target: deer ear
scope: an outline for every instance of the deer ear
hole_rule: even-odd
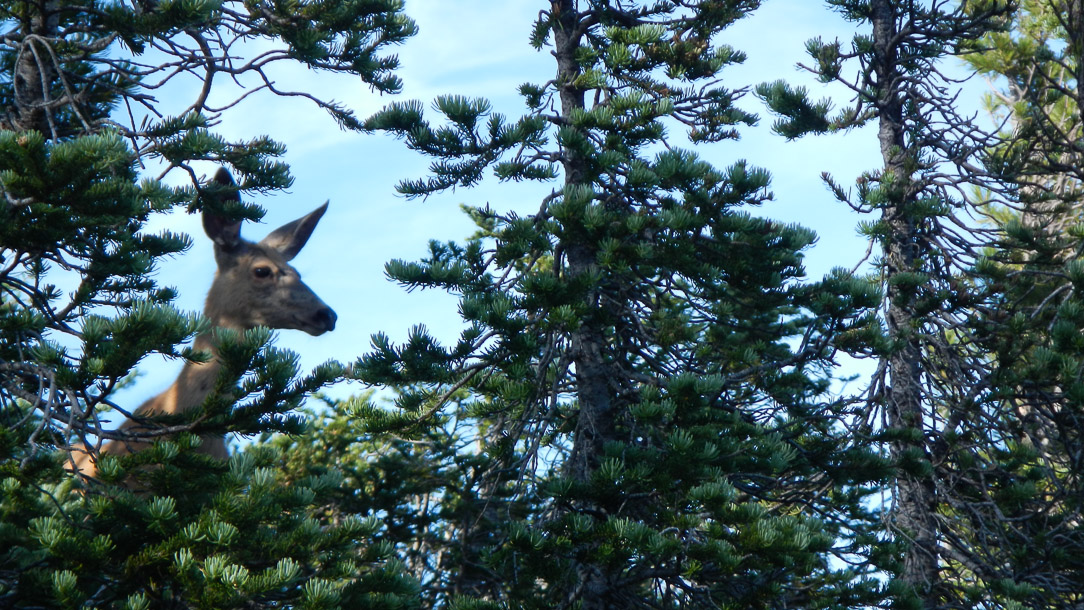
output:
[[[213,178],[214,182],[220,185],[227,186],[236,186],[236,183],[231,174],[225,167],[220,167]]]
[[[234,250],[241,244],[240,229],[241,221],[231,221],[211,212],[204,210],[202,217],[203,225],[206,233],[216,245],[227,251]],[[236,184],[229,171],[224,168],[219,168],[213,179],[215,183],[225,186],[235,186]],[[223,199],[229,201],[240,201],[239,195],[235,191],[223,196]]]
[[[260,244],[278,251],[287,261],[294,258],[307,242],[318,222],[327,209],[328,203],[325,203],[312,212],[277,229],[263,239]]]

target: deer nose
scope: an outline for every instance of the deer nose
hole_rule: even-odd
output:
[[[323,307],[314,314],[314,320],[315,322],[324,326],[326,331],[330,331],[334,330],[337,319],[337,316],[333,310],[328,307]]]

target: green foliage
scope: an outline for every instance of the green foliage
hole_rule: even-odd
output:
[[[10,459],[12,446],[5,438],[1,487],[4,492],[0,563],[5,574],[18,573],[15,581],[5,581],[0,593],[12,607],[127,607],[142,599],[152,607],[236,608],[273,607],[291,599],[302,608],[411,608],[418,599],[417,586],[400,575],[389,547],[380,541],[380,524],[372,518],[329,519],[323,508],[341,491],[341,480],[329,475],[289,481],[278,467],[283,455],[268,447],[241,452],[224,465],[191,453],[192,444],[181,437],[168,452],[143,451],[127,461],[151,461],[162,466],[153,472],[152,495],[107,484],[89,495],[73,492],[71,479],[53,456],[41,456],[27,466]]]
[[[504,505],[500,493],[479,494],[479,484],[488,457],[470,451],[466,419],[459,425],[451,418],[404,435],[401,421],[396,435],[377,434],[373,431],[388,424],[381,419],[394,413],[383,405],[371,403],[372,392],[341,402],[328,401],[318,410],[306,411],[311,424],[302,435],[265,437],[259,444],[273,448],[280,461],[277,468],[288,481],[332,480],[323,513],[333,522],[380,515],[378,539],[422,585],[412,600],[421,599],[426,608],[451,603],[457,595],[473,594],[482,596],[500,587],[485,568],[480,546],[499,528],[498,508]],[[514,485],[508,482],[504,495],[510,492]]]
[[[864,335],[856,353],[877,355],[880,364],[869,382],[865,421],[881,421],[875,437],[891,458],[893,487],[885,503],[888,540],[878,527],[863,534],[881,540],[865,558],[887,577],[884,592],[896,607],[1001,607],[997,592],[981,599],[973,594],[1004,566],[991,550],[973,542],[989,534],[984,529],[990,500],[981,496],[996,462],[989,457],[1009,442],[1000,430],[989,429],[1005,406],[986,403],[989,396],[1005,390],[991,373],[992,353],[981,347],[988,331],[1000,325],[973,323],[1003,305],[998,283],[974,271],[996,267],[983,253],[990,245],[988,235],[969,227],[968,214],[985,214],[985,207],[952,195],[974,184],[1003,193],[995,179],[1012,165],[1007,155],[996,171],[985,171],[995,139],[960,111],[949,63],[982,47],[985,40],[1016,36],[1006,31],[1016,8],[1014,2],[898,3],[883,0],[828,0],[828,4],[847,20],[867,28],[845,43],[814,38],[805,45],[812,62],[807,69],[823,83],[839,83],[855,93],[850,105],[831,117],[828,101],[813,102],[804,89],[777,82],[758,86],[757,93],[778,116],[774,130],[789,138],[875,124],[882,165],[860,176],[851,191],[826,174],[823,179],[836,198],[860,213],[876,215],[858,227],[880,250],[875,267],[884,297],[880,304],[885,336]],[[1032,487],[1007,483],[1006,496],[1022,502]]]
[[[1080,325],[1079,198],[1081,181],[1075,132],[1079,130],[1080,93],[1076,88],[1081,45],[1079,5],[1024,0],[1012,15],[1010,31],[987,34],[975,47],[981,51],[968,56],[968,63],[979,73],[998,79],[999,89],[986,97],[987,109],[1005,125],[1001,141],[989,149],[985,160],[990,172],[1009,187],[1003,192],[993,192],[1005,205],[990,217],[998,237],[975,272],[997,292],[996,301],[976,315],[976,323],[983,331],[983,347],[991,356],[988,434],[997,440],[996,450],[973,458],[988,475],[986,488],[967,488],[975,504],[990,509],[970,511],[968,543],[983,560],[983,580],[1006,606],[1065,608],[1080,603],[1081,572],[1071,557],[1080,553],[1083,532],[1069,515],[1079,509],[1079,467],[1070,456],[1078,454],[1082,438],[1077,433],[1084,389],[1080,385],[1081,358]],[[1055,535],[1060,541],[1054,553],[1036,553],[1036,544],[1044,545]],[[976,589],[974,599],[984,598]]]
[[[773,125],[773,131],[789,139],[793,139],[809,133],[824,133],[829,131],[834,124],[826,118],[832,103],[826,99],[812,105],[807,99],[807,92],[804,87],[790,88],[783,80],[771,83],[763,83],[757,86],[756,92],[769,106],[774,111],[788,119],[778,119]]]
[[[899,607],[1060,608],[1080,605],[1080,472],[1084,358],[1079,167],[1080,4],[1040,0],[907,4],[876,0],[829,0],[843,18],[872,28],[844,43],[813,38],[806,46],[819,81],[844,83],[856,95],[841,109],[781,80],[749,88],[726,74],[745,54],[719,41],[728,26],[760,6],[757,0],[543,2],[529,42],[555,57],[556,78],[518,86],[527,113],[507,119],[486,100],[446,94],[432,103],[396,102],[362,122],[339,104],[279,89],[263,70],[278,60],[356,76],[381,93],[400,89],[387,48],[415,32],[397,0],[230,2],[191,0],[126,3],[86,1],[0,5],[7,44],[0,53],[0,338],[0,607],[67,608],[807,608]],[[552,183],[534,215],[464,206],[479,231],[461,243],[432,242],[421,261],[389,261],[387,275],[407,288],[437,288],[457,295],[465,330],[447,345],[419,324],[400,345],[378,332],[371,350],[347,368],[331,361],[304,375],[267,329],[225,330],[170,306],[176,291],[155,281],[156,261],[185,251],[188,236],[143,231],[152,216],[184,206],[235,220],[260,218],[263,210],[232,195],[283,189],[291,182],[281,145],[265,136],[233,142],[214,131],[223,111],[207,105],[207,94],[225,74],[265,82],[270,93],[306,96],[348,130],[389,132],[432,160],[429,175],[398,185],[407,198],[496,180]],[[830,192],[859,212],[875,214],[859,230],[882,248],[874,282],[839,269],[816,281],[805,277],[802,252],[817,240],[810,230],[754,214],[772,199],[770,172],[739,159],[719,168],[672,139],[676,132],[697,146],[736,138],[759,118],[738,103],[750,89],[779,116],[772,129],[789,139],[877,124],[883,163],[846,188],[824,174]],[[135,454],[102,456],[95,480],[73,478],[67,448],[109,436],[98,423],[143,357],[152,354],[223,364],[210,395],[196,410],[157,418]],[[959,56],[1009,87],[988,106],[1010,126],[999,141],[959,116],[938,62]],[[159,114],[149,93],[176,74],[198,74],[207,87],[172,117]],[[862,396],[842,395],[836,369],[843,355],[881,359]],[[345,377],[387,389],[310,407],[304,398]],[[957,216],[971,182],[981,187],[981,200],[1005,203],[978,229]],[[209,437],[228,432],[259,437],[224,462],[198,452]],[[214,161],[236,171],[240,186],[199,183],[192,163]],[[192,175],[186,187],[138,179],[137,162]],[[276,46],[262,64],[234,61],[253,39]],[[197,335],[215,354],[180,346]]]
[[[298,62],[315,69],[353,74],[380,91],[396,91],[395,59],[382,53],[415,31],[400,2],[389,0],[342,2],[226,2],[185,0],[129,3],[85,1],[50,3],[8,2],[0,5],[5,44],[0,54],[0,242],[0,606],[44,608],[240,608],[292,606],[310,608],[402,608],[417,605],[418,589],[380,538],[380,525],[368,515],[332,521],[324,509],[341,484],[334,476],[294,481],[272,467],[283,458],[269,447],[240,453],[225,464],[195,451],[209,434],[301,431],[301,420],[291,413],[308,394],[341,377],[343,367],[332,362],[299,376],[294,355],[273,347],[267,329],[215,333],[222,372],[210,397],[200,408],[156,421],[170,432],[149,435],[146,448],[131,455],[102,457],[97,480],[77,480],[70,472],[69,446],[92,449],[103,434],[98,415],[114,407],[114,391],[130,380],[137,362],[154,353],[203,363],[210,355],[181,345],[196,335],[211,336],[208,321],[172,308],[176,289],[157,284],[157,262],[189,248],[189,236],[144,230],[152,216],[185,207],[194,212],[205,208],[233,219],[260,218],[262,210],[221,195],[238,190],[261,192],[290,185],[288,167],[274,160],[284,148],[265,136],[235,143],[212,131],[222,112],[206,105],[218,70],[229,65],[235,76],[263,72],[267,61],[232,67],[246,39],[262,38],[283,48],[264,60]],[[198,73],[205,86],[179,116],[163,116],[152,93],[181,73]],[[239,188],[200,184],[191,163],[210,160],[231,166],[242,180]],[[190,173],[191,184],[175,187],[137,174],[148,163]],[[356,119],[342,107],[308,96],[347,128],[361,129]]]
[[[872,484],[887,472],[882,458],[847,435],[848,407],[828,394],[836,338],[854,345],[880,335],[874,319],[862,312],[879,301],[871,285],[840,271],[820,282],[805,281],[801,253],[816,237],[804,228],[753,217],[749,209],[771,199],[769,173],[739,160],[721,170],[667,141],[667,130],[679,125],[695,143],[737,138],[736,128],[757,118],[735,104],[741,90],[722,87],[722,71],[745,55],[711,40],[759,2],[690,2],[553,4],[542,11],[530,42],[551,48],[559,69],[554,82],[519,86],[529,112],[516,121],[491,113],[489,102],[445,95],[433,105],[443,122],[430,122],[420,102],[393,104],[366,121],[366,127],[388,131],[434,159],[429,177],[401,182],[399,191],[411,197],[477,183],[488,170],[500,180],[563,180],[535,215],[519,216],[481,207],[467,210],[481,230],[466,243],[433,243],[423,261],[391,261],[386,273],[408,288],[440,288],[457,295],[467,328],[454,345],[441,345],[419,326],[402,346],[377,336],[373,350],[354,365],[358,379],[402,388],[394,403],[417,435],[448,429],[449,421],[476,446],[466,471],[437,467],[451,503],[468,472],[481,507],[473,519],[444,524],[462,544],[430,543],[482,570],[449,591],[470,594],[477,602],[443,592],[441,602],[469,608],[492,601],[523,608],[670,606],[755,607],[853,607],[875,600],[878,586],[861,571],[841,570],[831,559],[859,551],[853,524],[873,519],[862,503]]]

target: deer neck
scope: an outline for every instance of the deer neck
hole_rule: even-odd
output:
[[[206,332],[197,336],[193,343],[193,349],[198,352],[208,353],[212,357],[202,362],[187,361],[171,387],[151,401],[147,408],[152,411],[166,413],[178,413],[199,407],[214,389],[223,366],[211,332]]]

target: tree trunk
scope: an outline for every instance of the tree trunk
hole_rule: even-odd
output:
[[[13,73],[14,85],[14,113],[2,122],[14,131],[36,130],[49,137],[55,137],[51,124],[48,106],[51,100],[49,92],[55,79],[54,65],[49,46],[58,33],[59,15],[56,1],[40,2],[31,15],[23,18],[20,47]]]
[[[571,337],[579,410],[567,474],[579,481],[587,481],[598,467],[605,443],[615,438],[615,397],[610,381],[613,377],[604,354],[606,339],[604,315],[600,305],[601,286],[594,286],[586,296],[588,313]],[[581,71],[575,56],[583,31],[576,0],[557,0],[553,4],[555,55],[558,65],[557,81],[560,94],[561,116],[568,117],[575,111],[585,108],[584,90],[575,82]],[[611,608],[615,584],[609,574],[589,561],[578,562],[576,569],[577,585],[571,594],[577,598],[584,610]],[[573,235],[573,239],[563,244],[569,277],[575,277],[591,271],[597,266],[597,246],[581,227],[566,227]],[[574,151],[564,149],[565,185],[582,184],[586,179],[583,172],[584,160]],[[593,506],[588,508],[593,512],[601,508]]]
[[[884,179],[893,181],[892,203],[883,208],[882,219],[891,229],[885,244],[885,278],[887,282],[887,300],[886,323],[888,332],[895,345],[888,359],[889,382],[886,399],[886,418],[889,429],[924,430],[922,395],[922,351],[912,310],[913,298],[903,293],[892,279],[898,274],[919,270],[921,260],[918,229],[912,208],[917,189],[911,187],[911,177],[906,166],[906,149],[902,86],[898,55],[894,40],[897,34],[896,10],[890,0],[873,0],[872,5],[873,39],[875,52],[879,119],[879,141],[884,163]],[[915,476],[901,469],[896,482],[893,517],[897,535],[910,541],[899,577],[922,599],[924,609],[937,607],[936,588],[939,571],[935,488],[931,478]],[[919,452],[927,460],[931,457],[923,435],[917,440],[893,440],[891,451],[897,462],[911,461],[905,456]]]

